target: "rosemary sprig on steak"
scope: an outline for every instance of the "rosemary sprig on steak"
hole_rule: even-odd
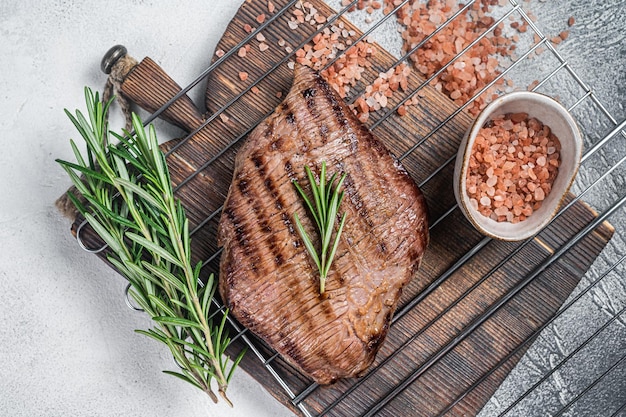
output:
[[[228,370],[228,361],[223,358],[230,340],[225,329],[226,313],[215,323],[209,314],[211,299],[216,289],[216,283],[211,274],[206,285],[202,285],[200,280],[201,262],[192,265],[190,246],[189,223],[180,201],[174,196],[165,157],[159,148],[153,125],[146,131],[139,117],[133,114],[132,121],[135,134],[123,137],[108,130],[106,115],[110,103],[102,104],[98,95],[85,88],[88,119],[78,110],[75,116],[65,111],[85,141],[88,150],[85,159],[74,142],[70,142],[78,163],[57,160],[70,176],[76,188],[88,203],[84,204],[75,196],[70,193],[69,197],[92,227],[108,246],[110,263],[131,282],[130,294],[142,309],[157,323],[153,329],[137,331],[167,345],[180,368],[181,372],[163,371],[190,383],[205,392],[217,403],[218,399],[211,387],[212,379],[217,381],[218,391],[227,403],[232,406],[226,395],[227,386],[244,352],[239,355]],[[110,135],[119,140],[119,145],[110,145]]]
[[[337,174],[333,174],[329,182],[326,181],[326,164],[323,160],[321,168],[319,184],[317,183],[309,167],[305,165],[305,170],[310,183],[313,196],[313,204],[297,181],[292,181],[313,218],[320,237],[321,249],[318,253],[311,239],[304,228],[297,214],[293,213],[298,231],[309,253],[313,259],[320,273],[320,294],[325,293],[325,282],[339,242],[339,238],[345,225],[346,213],[342,215],[338,229],[331,248],[332,234],[338,213],[338,209],[345,193],[339,191],[346,177],[345,172],[335,186]]]

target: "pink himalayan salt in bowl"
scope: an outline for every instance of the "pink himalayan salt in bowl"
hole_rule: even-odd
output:
[[[538,93],[521,91],[503,95],[492,102],[481,112],[466,133],[461,143],[456,159],[454,177],[454,191],[457,202],[462,212],[474,227],[483,234],[496,239],[510,241],[523,240],[536,234],[547,225],[557,212],[577,173],[581,158],[583,145],[580,132],[573,118],[565,108],[550,97]],[[535,118],[550,128],[561,144],[559,169],[550,192],[542,202],[541,207],[524,220],[517,223],[506,221],[499,222],[483,215],[470,202],[467,189],[467,179],[470,157],[476,136],[483,126],[494,117],[509,113],[527,113],[529,118]]]

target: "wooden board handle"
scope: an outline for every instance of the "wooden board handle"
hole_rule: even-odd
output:
[[[181,87],[157,64],[151,58],[146,57],[129,73],[122,84],[122,93],[143,108],[152,113],[160,108],[181,91]],[[160,117],[188,132],[192,132],[202,124],[203,117],[195,105],[187,95],[183,95],[163,112]]]
[[[132,67],[124,77],[121,87],[121,91],[124,96],[144,109],[152,113],[158,110],[179,93],[182,89],[160,66],[150,58],[146,57],[138,64]],[[203,116],[192,101],[187,95],[183,95],[158,116],[163,119],[181,128],[189,133],[197,129],[203,123]],[[119,45],[110,49],[102,60],[101,69],[108,74],[126,54],[126,48]]]

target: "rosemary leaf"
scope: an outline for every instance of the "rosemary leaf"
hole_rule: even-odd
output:
[[[160,342],[165,343],[166,337],[160,335],[155,332],[151,329],[147,331],[137,329],[139,330],[135,330],[136,333],[144,335],[154,339],[155,340]]]
[[[146,202],[154,206],[160,207],[162,204],[162,202],[158,201],[156,197],[147,192],[146,189],[134,183],[129,180],[122,178],[114,178],[114,184],[124,188],[138,195],[142,199]]]
[[[149,298],[152,303],[163,312],[163,313],[168,314],[171,316],[175,316],[176,314],[170,306],[159,297],[153,295],[149,295]]]
[[[108,131],[106,116],[110,102],[102,104],[98,94],[85,87],[87,118],[79,110],[74,113],[65,112],[86,143],[86,157],[82,154],[74,141],[69,141],[77,162],[58,161],[88,204],[81,203],[77,197],[70,194],[71,200],[95,231],[108,244],[107,255],[112,265],[130,281],[129,295],[157,323],[154,329],[136,331],[167,345],[180,368],[180,372],[165,371],[201,389],[217,402],[218,398],[211,385],[213,380],[217,381],[218,391],[227,404],[232,405],[225,393],[234,369],[241,360],[242,352],[229,367],[224,353],[230,340],[224,327],[226,312],[218,324],[213,325],[210,301],[216,291],[216,282],[213,276],[209,276],[205,287],[199,286],[202,263],[192,264],[188,219],[181,204],[174,195],[164,154],[160,151],[154,126],[145,129],[138,115],[132,116],[134,136],[125,132],[124,136]],[[116,146],[110,143],[111,138],[118,140]]]
[[[162,268],[158,268],[154,266],[151,263],[143,261],[142,266],[162,282],[167,283],[171,285],[180,292],[184,292],[184,283],[172,273]]]
[[[64,161],[61,161],[61,164],[65,167],[78,171],[89,178],[96,179],[104,182],[109,184],[109,178],[94,170],[87,167],[68,162]]]
[[[204,311],[208,311],[210,301],[214,294],[216,287],[213,282],[213,275],[211,275],[206,285],[200,289],[200,294],[198,294],[202,297],[201,306]]]
[[[113,251],[124,252],[120,244],[118,239],[113,236],[110,229],[109,230],[103,225],[93,216],[89,212],[85,213],[85,217],[88,222],[94,230],[105,242]]]
[[[160,323],[172,325],[176,326],[185,327],[183,328],[189,327],[202,328],[197,322],[190,320],[184,319],[179,317],[163,316],[159,316],[152,319]]]
[[[68,196],[74,205],[83,216],[86,213],[87,209],[83,204],[72,192],[68,192]]]
[[[127,232],[125,236],[133,241],[146,248],[150,252],[154,255],[156,255],[177,266],[182,267],[182,263],[174,256],[155,243],[150,241],[142,236],[131,232]]]
[[[190,349],[197,355],[205,357],[209,357],[210,356],[209,352],[206,351],[196,344],[180,339],[176,338],[172,338],[172,341],[180,345],[182,345],[189,348]]]
[[[339,240],[340,239],[335,239],[335,241],[332,248],[330,253],[328,256],[329,259],[333,260],[338,246]],[[342,216],[341,220],[340,225],[337,231],[337,235],[340,235],[342,233],[346,218],[346,214],[345,212]],[[330,262],[326,265],[326,270],[322,272],[326,277],[328,273],[330,268]]]
[[[321,270],[321,266],[320,259],[318,255],[314,245],[305,230],[297,214],[298,213],[294,213],[294,217],[296,224],[297,228],[305,246],[308,251],[313,259],[319,270]]]
[[[241,351],[235,360],[233,361],[233,365],[230,370],[228,375],[227,376],[227,381],[230,382],[236,368],[239,364],[243,358],[247,350],[247,346],[245,349]]]
[[[297,182],[294,181],[293,184],[305,203],[306,206],[313,218],[318,229],[321,229],[322,224],[316,213],[316,211],[313,206],[313,205],[308,197],[304,191]]]
[[[320,251],[316,249],[312,239],[308,235],[297,214],[293,213],[296,226],[306,248],[317,267],[320,274],[320,294],[325,293],[325,282],[338,246],[340,236],[345,223],[346,213],[342,215],[339,227],[333,241],[332,236],[339,209],[344,193],[339,191],[346,177],[345,172],[336,184],[337,172],[331,176],[330,181],[326,181],[326,164],[324,160],[321,165],[319,182],[316,181],[310,167],[305,166],[305,171],[310,184],[313,197],[313,204],[297,181],[292,181],[298,193],[302,197],[305,206],[311,215],[318,231],[320,244]]]
[[[148,295],[144,294],[143,295],[143,291],[138,291],[131,289],[129,292],[130,294],[137,303],[141,309],[153,317],[157,315],[157,313],[150,303],[148,301]],[[140,285],[138,284],[134,287],[136,288]]]
[[[195,382],[194,378],[187,376],[177,372],[165,370],[164,369],[163,373],[176,377],[195,386],[200,389],[203,389],[200,385]]]

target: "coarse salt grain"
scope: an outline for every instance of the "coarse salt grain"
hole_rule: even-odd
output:
[[[347,97],[351,87],[356,85],[365,69],[371,66],[370,57],[376,52],[367,38],[353,45],[350,38],[356,35],[356,31],[345,28],[344,22],[340,22],[323,31],[318,32],[311,41],[296,52],[296,62],[308,66],[315,70],[321,71],[321,75],[338,93],[343,98]],[[301,5],[302,10],[294,10],[292,19],[297,18],[301,19],[301,23],[325,21],[309,3],[305,2]],[[330,60],[334,60],[333,64],[324,69]],[[344,51],[338,59],[339,51]]]
[[[428,78],[437,72],[449,61],[456,60],[454,64],[449,66],[432,82],[435,89],[446,94],[458,105],[463,105],[478,91],[486,87],[485,92],[467,107],[471,114],[475,115],[484,108],[489,101],[497,97],[496,91],[513,87],[513,80],[497,79],[501,73],[497,57],[512,57],[519,37],[515,35],[507,37],[503,34],[504,24],[494,25],[495,20],[489,14],[493,6],[499,2],[492,0],[479,0],[445,26],[438,35],[432,38],[410,56],[413,66],[423,75]],[[346,52],[321,74],[343,99],[347,97],[351,88],[360,80],[365,69],[371,65],[369,59],[376,51],[371,47],[363,48],[362,41],[353,46],[351,38],[357,34],[345,26],[343,21],[321,30],[309,44],[304,46],[296,56],[296,61],[317,70],[323,68],[341,52]],[[404,42],[404,51],[410,50],[437,29],[436,21],[442,23],[459,10],[458,2],[451,0],[430,0],[427,5],[410,0],[397,11],[397,20],[405,29],[400,29]],[[362,121],[367,120],[370,113],[387,107],[394,92],[400,87],[406,89],[411,68],[402,63],[406,70],[399,78],[367,91],[352,104],[352,109]],[[288,24],[290,29],[296,30],[301,23],[315,24],[327,21],[309,2],[297,2]],[[347,11],[364,10],[368,12],[384,7],[383,13],[387,14],[402,2],[398,0],[384,0],[384,6],[380,1],[360,0]],[[397,114],[401,116],[407,114],[407,107],[418,102],[418,98],[425,95],[421,89],[417,95],[398,106]],[[523,21],[510,24],[520,33],[526,32],[529,26]],[[461,56],[455,56],[472,43],[475,45]],[[351,0],[341,0],[344,6],[349,5]],[[534,88],[538,83],[534,81],[528,89]],[[375,102],[367,99],[375,95]],[[378,91],[382,91],[384,95],[376,95]],[[487,36],[480,37],[487,30]]]
[[[437,90],[447,95],[459,106],[464,105],[479,91],[486,90],[468,105],[468,111],[475,116],[500,92],[512,87],[512,81],[500,78],[501,72],[498,58],[515,58],[516,43],[519,39],[518,35],[508,36],[504,33],[504,24],[495,25],[495,19],[491,16],[493,7],[501,2],[494,0],[478,0],[449,22],[446,21],[457,13],[462,5],[458,1],[448,0],[433,0],[421,2],[410,0],[396,12],[398,23],[402,26],[403,52],[409,52],[419,45],[418,49],[412,52],[410,58],[415,68],[427,79],[438,73],[431,85]],[[396,0],[384,0],[384,13],[387,14],[403,2]],[[520,33],[526,32],[528,28],[527,22],[513,21],[510,26]],[[424,42],[436,29],[438,34]],[[474,45],[458,56],[470,44]],[[515,20],[513,14],[510,19]]]
[[[535,118],[529,118],[526,112],[496,116],[481,129],[477,135],[469,159],[469,166],[466,179],[466,189],[471,205],[483,215],[496,221],[516,223],[523,221],[539,209],[551,190],[553,182],[557,175],[560,162],[560,142],[550,129]],[[472,200],[481,203],[473,205]]]

